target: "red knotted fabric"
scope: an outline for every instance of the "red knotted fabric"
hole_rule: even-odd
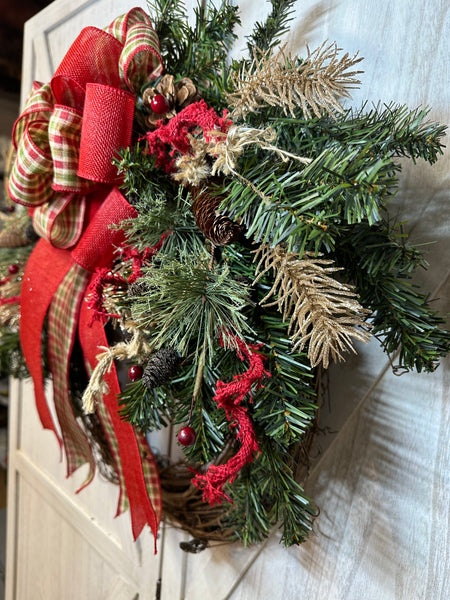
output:
[[[244,465],[252,461],[255,454],[260,452],[252,422],[245,407],[241,405],[246,395],[252,393],[253,386],[261,386],[262,378],[272,376],[264,367],[265,357],[260,354],[261,345],[247,345],[240,339],[236,337],[234,341],[237,347],[237,352],[240,359],[249,361],[249,367],[246,372],[235,376],[233,381],[226,383],[219,380],[216,385],[216,392],[213,399],[219,407],[225,410],[227,417],[232,423],[232,427],[237,429],[237,440],[242,444],[237,453],[226,464],[210,466],[205,474],[197,473],[192,480],[193,484],[203,490],[203,500],[211,505],[219,504],[225,499],[231,501],[222,489],[227,482],[232,483]]]
[[[37,408],[43,427],[53,430],[66,454],[68,476],[85,462],[90,466],[85,485],[93,478],[95,465],[89,442],[77,421],[70,398],[69,363],[77,329],[88,367],[95,368],[99,345],[107,345],[102,325],[87,326],[84,296],[95,269],[110,266],[116,247],[123,243],[123,233],[112,226],[137,214],[115,186],[118,180],[112,161],[120,147],[127,147],[131,141],[135,96],[143,82],[162,73],[157,37],[146,14],[138,8],[116,19],[105,31],[90,27],[83,30],[62,61],[50,83],[42,86],[36,83],[25,108],[15,125],[13,135],[17,156],[9,181],[9,193],[14,201],[32,207],[34,227],[42,237],[29,259],[24,276],[21,298],[21,344],[34,384]],[[98,412],[116,464],[120,484],[119,513],[129,505],[134,538],[138,536],[145,524],[149,524],[155,536],[161,514],[161,505],[158,475],[150,450],[144,438],[118,418],[116,395],[119,390],[116,373],[113,368],[107,379],[110,392],[98,406]],[[46,318],[48,322],[48,360],[53,382],[53,397],[59,428],[54,421],[45,396],[42,368],[42,332]]]

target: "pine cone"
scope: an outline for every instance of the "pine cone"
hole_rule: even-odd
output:
[[[38,241],[41,237],[35,231],[32,223],[29,223],[25,231],[25,235],[27,239],[28,240],[33,243]]]
[[[212,196],[206,189],[193,188],[191,191],[195,200],[192,206],[192,210],[196,221],[197,226],[208,239],[216,246],[221,246],[226,245],[236,240],[239,236],[241,232],[241,227],[227,216],[216,212],[221,203],[223,198],[219,196]]]
[[[147,283],[144,281],[137,280],[129,285],[127,292],[128,298],[137,298],[146,294],[149,289]]]
[[[181,359],[173,350],[162,348],[150,356],[144,371],[142,378],[143,385],[149,390],[159,387],[169,381],[177,372]]]
[[[150,111],[145,120],[148,127],[153,128],[157,122],[163,118],[167,120],[173,118],[177,113],[190,104],[198,101],[200,97],[192,80],[186,77],[174,84],[174,75],[167,74],[162,77],[157,85],[153,88],[147,88],[144,92],[142,98],[143,105]],[[155,95],[162,95],[167,101],[169,105],[169,110],[163,114],[155,114],[151,108],[151,101]]]

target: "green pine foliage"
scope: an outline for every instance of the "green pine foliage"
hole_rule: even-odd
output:
[[[146,295],[135,300],[132,309],[132,315],[138,326],[149,330],[149,338],[156,349],[168,345],[182,356],[188,355],[193,341],[196,357],[203,350],[206,354],[208,361],[212,360],[217,341],[222,333],[229,348],[233,345],[232,336],[243,338],[249,330],[243,312],[249,301],[248,286],[232,278],[226,265],[216,265],[209,269],[210,256],[206,251],[196,256],[183,254],[178,257],[160,255],[144,273],[142,282],[147,285]]]
[[[294,7],[296,0],[270,0],[272,5],[272,9],[263,23],[257,22],[254,26],[253,31],[249,37],[247,45],[249,56],[252,58],[253,49],[257,49],[262,52],[267,52],[278,46],[283,35],[289,31],[288,23],[293,19]]]
[[[168,425],[172,416],[170,397],[160,387],[149,391],[139,379],[138,381],[130,383],[119,397],[118,401],[120,408],[119,413],[122,419],[131,423],[138,428],[142,430],[159,430]]]
[[[351,228],[343,235],[336,253],[339,263],[344,266],[346,275],[356,284],[362,303],[373,311],[372,326],[372,333],[380,338],[383,347],[388,354],[395,354],[399,349],[398,366],[403,369],[431,372],[435,370],[439,363],[439,359],[450,351],[450,333],[444,329],[446,319],[435,311],[429,298],[414,285],[412,278],[415,270],[420,267],[426,267],[426,262],[418,249],[410,246],[406,242],[405,235],[400,232],[397,227],[385,221],[381,221],[374,227],[370,227],[365,222]]]
[[[29,376],[28,369],[21,351],[20,340],[18,331],[14,331],[4,326],[0,331],[0,377],[12,377],[21,379]]]
[[[311,532],[313,518],[316,512],[309,498],[306,497],[302,488],[293,478],[291,465],[287,465],[282,452],[275,441],[265,438],[261,447],[261,457],[244,468],[238,480],[229,490],[233,504],[227,516],[225,523],[234,530],[236,536],[245,546],[263,541],[278,523],[282,531],[281,542],[288,546],[302,543]]]
[[[277,143],[282,149],[312,160],[310,164],[304,166],[274,158],[273,152],[256,148],[241,158],[238,171],[260,191],[260,197],[243,180],[235,178],[227,185],[227,195],[222,204],[232,217],[243,220],[247,228],[247,236],[260,243],[285,244],[288,250],[302,253],[306,250],[317,252],[333,252],[343,223],[352,224],[366,221],[370,227],[384,218],[386,206],[398,189],[398,174],[401,170],[400,155],[415,159],[422,158],[433,164],[442,152],[445,126],[426,121],[428,112],[424,110],[409,111],[405,106],[378,107],[366,114],[349,110],[335,119],[328,117],[310,119],[281,117],[275,120],[273,107],[268,110],[274,121],[265,121],[270,115],[253,115],[249,120],[253,126],[270,124],[278,131]]]
[[[12,326],[8,321],[0,326],[0,377],[5,377],[10,376],[21,379],[29,376],[28,369],[21,350],[18,324]],[[24,264],[31,253],[32,245],[16,248],[0,248],[0,281],[6,281],[10,276],[8,269],[11,264]],[[4,287],[0,286],[0,299],[9,295],[4,293]]]
[[[227,56],[237,36],[233,33],[235,26],[240,23],[237,7],[228,0],[223,0],[218,7],[211,3],[199,4],[194,10],[194,25],[189,24],[184,3],[180,0],[155,0],[149,3],[150,12],[153,17],[153,24],[160,39],[163,64],[170,65],[170,74],[175,75],[175,81],[188,77],[195,83],[205,101],[212,102],[217,106],[221,107],[223,103],[223,93],[227,88]]]

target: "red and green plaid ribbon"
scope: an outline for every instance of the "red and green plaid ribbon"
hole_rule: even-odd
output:
[[[114,186],[118,177],[110,162],[118,149],[130,145],[135,96],[143,82],[163,73],[158,39],[145,12],[136,7],[117,19],[104,31],[90,26],[82,31],[62,61],[50,83],[45,85],[35,82],[25,108],[14,127],[13,140],[17,155],[9,180],[9,193],[13,200],[30,208],[35,229],[42,238],[30,258],[25,274],[22,294],[21,339],[24,354],[34,382],[37,408],[43,425],[58,434],[45,398],[41,360],[41,331],[47,315],[49,365],[53,380],[54,402],[66,455],[68,475],[86,462],[91,466],[86,483],[93,479],[94,461],[88,441],[77,420],[70,397],[68,368],[77,328],[91,369],[95,367],[99,338],[106,344],[103,329],[88,332],[85,320],[79,321],[86,288],[94,268],[108,265],[122,233],[112,232],[109,226],[120,222],[134,211]],[[106,381],[111,391],[100,403],[98,413],[116,465],[121,489],[118,512],[130,507],[133,532],[136,539],[147,522],[155,534],[161,515],[161,499],[157,469],[146,440],[118,417],[116,394],[119,390],[114,368]]]

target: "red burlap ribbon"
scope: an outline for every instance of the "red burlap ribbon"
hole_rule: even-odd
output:
[[[54,431],[66,451],[68,476],[86,461],[90,466],[86,485],[94,476],[94,461],[88,441],[77,421],[70,397],[68,368],[77,328],[87,366],[91,369],[95,368],[99,345],[107,345],[103,327],[96,323],[89,329],[83,300],[94,270],[111,264],[116,247],[123,242],[123,232],[109,227],[137,214],[114,185],[118,182],[112,160],[119,148],[128,146],[131,140],[135,95],[144,82],[162,73],[157,37],[146,14],[138,7],[117,19],[104,31],[91,27],[83,30],[62,61],[50,83],[46,85],[35,84],[24,110],[14,126],[13,137],[17,156],[9,181],[9,193],[14,201],[32,208],[34,227],[42,237],[29,259],[24,276],[21,304],[21,344],[34,384],[37,408],[43,426]],[[120,484],[119,513],[129,505],[135,539],[147,522],[156,534],[161,514],[160,490],[156,467],[146,440],[118,417],[116,394],[120,391],[116,373],[113,368],[107,379],[109,392],[99,404],[98,412],[117,467]],[[45,397],[41,360],[41,338],[46,316],[48,320],[48,359],[53,381],[54,404],[61,434],[54,422]]]

